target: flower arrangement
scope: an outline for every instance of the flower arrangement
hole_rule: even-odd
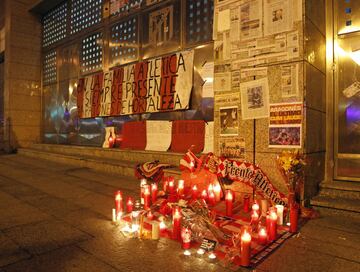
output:
[[[304,169],[306,164],[304,156],[297,150],[295,151],[284,151],[277,157],[277,161],[282,173],[285,177],[287,188],[288,186],[289,193],[294,193],[296,198],[298,199],[300,194],[301,188],[301,184],[303,183],[304,175]]]

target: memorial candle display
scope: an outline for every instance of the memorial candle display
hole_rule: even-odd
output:
[[[251,247],[251,235],[246,231],[242,234],[241,239],[241,248],[240,255],[241,253],[240,265],[242,266],[246,266],[246,267],[250,265]]]
[[[150,195],[150,187],[149,185],[145,185],[144,188],[144,209],[149,209],[150,207],[150,200],[151,202]]]
[[[262,226],[259,230],[258,235],[258,239],[259,243],[264,245],[265,243],[266,245],[267,239],[267,233],[265,228],[263,227]]]
[[[216,183],[213,188],[215,196],[215,201],[218,202],[221,200],[221,187],[219,183]]]
[[[271,210],[267,219],[268,219],[267,222],[268,235],[269,241],[273,241],[276,239],[277,233],[277,215],[275,211],[273,210]]]
[[[245,195],[243,201],[243,209],[245,213],[248,213],[249,211],[250,199],[249,195]]]
[[[158,188],[156,183],[153,183],[151,186],[151,193],[152,199],[152,203],[155,203],[157,199],[157,196]]]
[[[180,180],[178,181],[178,185],[177,192],[179,197],[183,196],[184,194],[184,180]]]
[[[198,189],[196,185],[195,184],[192,188],[192,199],[195,200],[198,198]]]
[[[128,197],[126,203],[126,205],[127,213],[131,213],[133,210],[133,201],[131,197]]]
[[[284,206],[282,205],[276,205],[275,208],[276,206],[277,216],[277,224],[279,225],[283,225],[283,218]]]
[[[225,199],[226,205],[226,216],[227,216],[231,217],[233,214],[232,209],[233,211],[233,194],[231,190],[227,190],[226,193]]]
[[[181,213],[179,209],[180,208],[175,207],[174,209],[173,218],[173,225],[172,238],[175,239],[179,239],[181,234]]]
[[[118,218],[120,213],[122,213],[123,210],[122,195],[121,191],[117,191],[115,194],[115,206],[116,214],[116,218]]]

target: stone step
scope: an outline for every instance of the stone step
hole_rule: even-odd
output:
[[[334,182],[328,182],[320,184],[320,195],[323,196],[328,196],[332,197],[352,199],[356,199],[360,200],[360,183],[356,182],[332,181]]]
[[[153,151],[133,150],[123,150],[116,148],[109,149],[109,148],[92,147],[84,146],[61,145],[51,144],[34,144],[31,148],[36,150],[48,152],[52,152],[60,154],[78,156],[95,157],[118,160],[125,161],[130,161],[136,163],[150,162],[153,161],[158,160],[162,163],[178,166],[180,161],[184,154],[180,153],[166,152]]]
[[[360,199],[344,198],[335,197],[320,195],[313,198],[310,203],[316,209],[322,210],[327,209],[329,213],[330,212],[339,213],[344,213],[349,215],[358,216],[360,215]]]
[[[92,156],[71,155],[54,152],[42,151],[30,148],[20,148],[17,153],[30,157],[44,159],[70,165],[75,165],[78,167],[85,167],[106,173],[117,174],[129,177],[134,177],[134,170],[136,163],[130,162],[129,161],[115,160],[107,158],[103,158]]]

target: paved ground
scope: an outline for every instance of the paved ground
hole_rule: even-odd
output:
[[[217,263],[211,263],[196,257],[184,257],[177,243],[163,239],[159,241],[142,241],[124,238],[110,221],[111,209],[113,205],[113,192],[120,187],[126,194],[137,195],[138,183],[114,176],[105,175],[74,166],[66,166],[16,155],[0,156],[0,272],[27,271],[94,271],[98,272],[107,271],[172,271],[231,271]],[[325,216],[319,219],[310,221],[301,231],[298,236],[289,240],[278,250],[259,266],[255,271],[360,271],[360,221],[350,218]]]

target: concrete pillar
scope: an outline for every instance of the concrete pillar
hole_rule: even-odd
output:
[[[5,62],[4,111],[6,123],[5,136],[7,151],[11,150],[18,147],[25,147],[29,146],[33,143],[40,141],[41,103],[41,24],[38,18],[29,13],[29,9],[37,0],[5,0],[5,7]]]

